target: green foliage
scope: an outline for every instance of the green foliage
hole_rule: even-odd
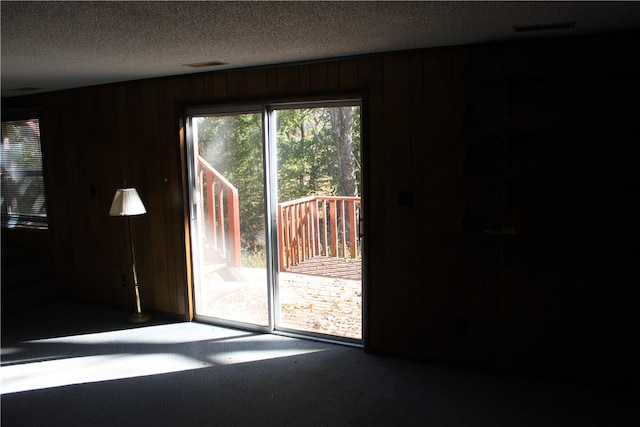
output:
[[[330,116],[333,110],[340,108],[346,108],[351,110],[354,126],[350,129],[352,136],[352,150],[356,163],[356,176],[359,183],[360,173],[360,108],[354,107],[330,107],[324,108],[290,109],[277,111],[278,181],[279,200],[284,201],[291,200],[311,195],[339,195],[339,175],[337,159],[336,141],[332,138]]]
[[[311,195],[338,195],[340,186],[336,142],[332,136],[331,121],[332,109],[347,108],[353,119],[353,125],[350,131],[357,183],[360,178],[360,107],[320,107],[319,108],[285,109],[276,111],[277,123],[277,161],[278,193],[280,201],[287,201]],[[264,227],[264,186],[262,113],[236,114],[203,116],[197,118],[199,152],[209,163],[238,189],[240,202],[241,230],[244,256],[254,252],[259,245]]]
[[[326,109],[285,110],[277,111],[277,117],[278,121],[277,132],[279,200],[284,201],[321,193],[329,195],[334,194],[335,189],[331,181],[336,172],[331,169],[335,166],[335,162],[331,162],[332,155],[335,155],[335,147],[328,143],[327,135],[329,130],[328,119]]]
[[[17,170],[26,171],[42,170],[42,159],[40,145],[40,140],[39,123],[38,119],[30,119],[28,120],[14,121],[2,123],[3,158],[3,167],[6,168],[10,167]],[[4,164],[8,160],[12,165]]]
[[[240,218],[243,246],[255,246],[256,235],[264,228],[264,198],[263,175],[262,126],[261,113],[218,116],[208,116],[198,118],[198,149],[200,154],[220,173],[238,189],[240,204]]]
[[[242,263],[243,267],[256,268],[266,268],[267,262],[265,249],[260,247],[254,246],[247,246],[243,246],[241,251]]]

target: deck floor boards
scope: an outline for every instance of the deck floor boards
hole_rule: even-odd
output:
[[[280,327],[318,334],[329,335],[339,338],[362,339],[362,301],[361,264],[360,260],[348,260],[325,257],[315,257],[285,272],[280,272]],[[263,325],[267,319],[266,280],[266,272],[262,269],[243,269],[231,279],[215,272],[203,275],[203,284],[200,294],[202,311],[201,315],[232,320],[240,320]]]

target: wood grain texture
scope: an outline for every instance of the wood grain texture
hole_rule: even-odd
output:
[[[386,269],[384,282],[385,318],[384,324],[380,326],[385,347],[393,348],[401,352],[407,352],[409,345],[409,336],[410,323],[409,310],[412,256],[408,255],[410,244],[407,238],[413,234],[411,218],[412,206],[401,206],[399,202],[400,192],[408,192],[414,198],[414,191],[410,173],[411,157],[411,110],[410,95],[413,88],[411,76],[411,55],[393,55],[384,59],[384,116],[385,120],[384,137],[384,162],[379,171],[384,174],[384,186],[379,190],[384,191],[385,201],[385,226],[382,232],[384,236],[384,253],[385,263],[395,267]]]

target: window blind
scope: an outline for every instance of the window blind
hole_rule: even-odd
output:
[[[43,166],[40,139],[39,118],[30,118],[22,120],[2,121],[2,145],[0,151],[1,181],[0,196],[3,227],[47,228],[47,215]]]

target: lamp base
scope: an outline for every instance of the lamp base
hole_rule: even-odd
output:
[[[150,314],[146,313],[134,313],[129,316],[128,315],[127,321],[130,323],[143,323],[149,321],[152,317]]]

